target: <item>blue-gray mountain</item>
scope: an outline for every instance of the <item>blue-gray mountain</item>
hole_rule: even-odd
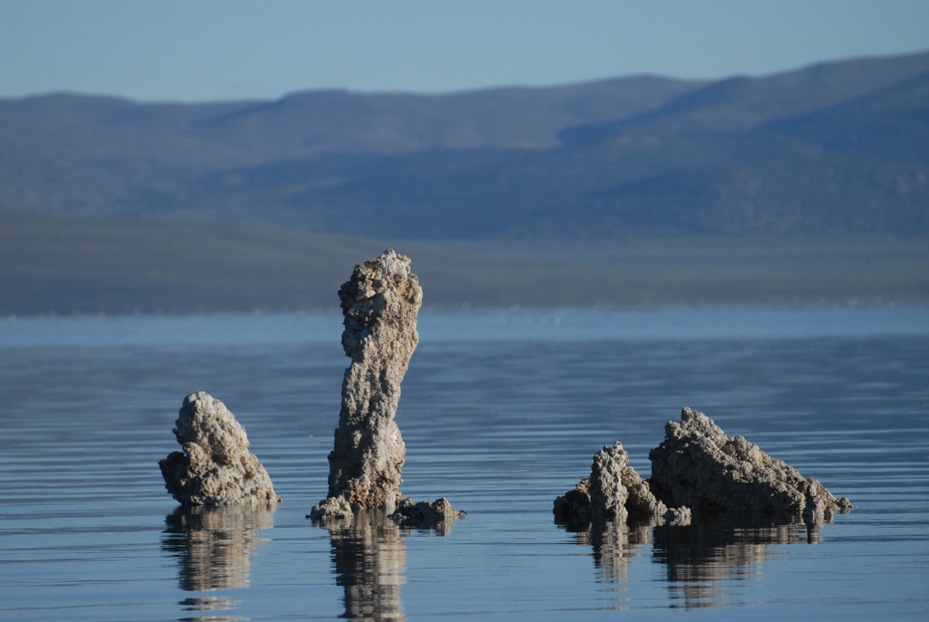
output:
[[[414,239],[615,238],[641,234],[888,235],[907,237],[929,234],[929,52],[907,56],[828,63],[778,75],[704,82],[638,77],[551,88],[508,88],[434,96],[403,94],[362,94],[337,91],[299,93],[271,102],[235,102],[193,105],[136,103],[119,99],[62,94],[0,101],[0,206],[100,217],[234,220],[296,227],[314,232]]]

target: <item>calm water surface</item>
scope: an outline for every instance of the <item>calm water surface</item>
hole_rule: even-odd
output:
[[[403,493],[418,500],[445,496],[469,515],[445,532],[400,529],[387,521],[321,529],[304,517],[324,495],[342,374],[348,361],[339,348],[340,316],[327,313],[301,314],[18,318],[0,319],[0,618],[31,620],[134,620],[447,619],[535,620],[604,619],[924,619],[929,612],[929,306],[715,308],[638,310],[523,310],[421,314],[421,341],[403,385],[398,421],[408,448]],[[756,524],[626,528],[608,524],[575,533],[553,523],[552,501],[589,472],[592,455],[603,445],[622,440],[636,469],[648,476],[648,453],[684,405],[704,411],[729,434],[741,434],[859,506],[815,532],[798,525]],[[171,429],[184,395],[201,389],[224,401],[243,425],[284,502],[274,511],[235,508],[183,513],[166,491],[156,462],[177,448]]]

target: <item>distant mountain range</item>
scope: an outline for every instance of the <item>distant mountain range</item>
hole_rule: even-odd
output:
[[[827,63],[772,76],[703,82],[644,76],[549,88],[504,88],[444,95],[368,94],[334,91],[297,93],[272,102],[247,101],[189,105],[137,103],[121,99],[65,94],[0,100],[0,207],[105,219],[231,221],[281,226],[316,233],[417,240],[620,240],[646,236],[728,236],[829,237],[879,235],[908,239],[929,236],[929,52],[905,56]]]

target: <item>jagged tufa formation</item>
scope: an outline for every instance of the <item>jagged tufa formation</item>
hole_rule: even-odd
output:
[[[558,520],[579,522],[630,519],[681,524],[689,522],[692,510],[696,515],[739,517],[766,516],[801,519],[811,526],[830,521],[834,513],[848,511],[853,507],[846,497],[837,499],[816,480],[804,478],[799,472],[782,461],[772,458],[741,436],[729,437],[704,414],[684,407],[680,423],[669,422],[666,427],[666,440],[648,454],[652,462],[652,477],[645,482],[628,464],[628,455],[618,441],[612,448],[606,446],[595,455],[590,477],[582,479],[573,490],[556,499],[553,510]]]
[[[654,493],[667,504],[688,506],[701,515],[744,515],[757,514],[802,517],[805,522],[815,524],[829,521],[834,513],[848,511],[853,507],[846,497],[837,499],[814,478],[806,479],[793,467],[771,457],[741,436],[728,437],[706,414],[683,408],[680,423],[670,422],[666,425],[666,440],[648,454],[652,462],[652,475],[649,482]]]
[[[398,427],[394,420],[401,392],[400,386],[419,338],[416,328],[417,317],[423,294],[416,275],[411,272],[409,258],[388,249],[379,257],[356,266],[350,280],[341,286],[339,296],[344,317],[343,348],[352,361],[344,376],[339,426],[335,433],[334,449],[329,456],[330,469],[328,497],[315,506],[309,516],[314,519],[339,519],[370,509],[392,512],[409,501],[399,491],[406,449]],[[464,513],[447,512],[443,504],[443,515],[458,517]]]
[[[642,480],[638,473],[628,464],[628,454],[619,441],[611,447],[605,446],[594,456],[590,477],[583,478],[574,489],[555,500],[553,511],[557,520],[564,522],[573,521],[580,522],[614,520],[623,521],[630,517],[642,521],[668,522],[682,524],[689,521],[690,513],[686,507],[669,509],[650,492],[648,482]]]
[[[255,455],[248,450],[249,442],[244,428],[222,402],[201,391],[186,397],[179,413],[174,433],[184,452],[173,452],[159,463],[168,491],[181,503],[187,506],[220,506],[230,504],[270,504],[282,501],[274,491],[270,477]]]

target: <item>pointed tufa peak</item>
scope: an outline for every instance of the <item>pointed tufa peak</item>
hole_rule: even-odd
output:
[[[169,494],[186,506],[220,506],[230,504],[275,504],[281,501],[274,491],[269,475],[253,453],[249,451],[249,442],[244,428],[222,402],[202,391],[186,397],[175,424],[174,433],[184,452],[173,452],[159,463]]]
[[[594,456],[590,476],[582,479],[575,488],[555,500],[553,510],[557,521],[564,523],[583,523],[613,520],[621,522],[631,519],[644,522],[683,524],[689,523],[690,511],[685,507],[670,510],[650,492],[649,486],[628,463],[628,454],[618,440],[612,447],[605,446]]]
[[[812,524],[829,522],[834,514],[848,512],[853,507],[847,498],[836,498],[815,479],[803,477],[796,469],[770,456],[741,436],[729,436],[703,413],[683,408],[680,423],[670,421],[666,426],[666,439],[649,454],[652,464],[652,475],[649,481],[655,494],[668,504],[686,504],[701,516],[728,515],[732,516],[761,515],[791,517]]]

